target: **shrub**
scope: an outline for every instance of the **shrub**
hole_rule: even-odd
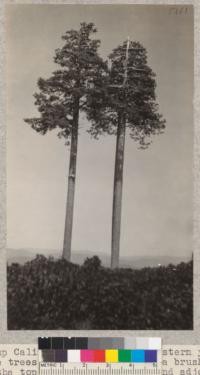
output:
[[[133,330],[140,329],[174,329],[179,330],[192,329],[193,315],[193,293],[192,289],[193,273],[192,261],[188,263],[181,263],[177,266],[171,265],[166,267],[148,268],[137,270],[120,268],[113,270],[101,266],[101,262],[97,256],[86,260],[82,266],[78,266],[63,259],[56,260],[39,255],[35,259],[22,265],[16,264],[8,265],[8,329],[114,329],[129,329]]]

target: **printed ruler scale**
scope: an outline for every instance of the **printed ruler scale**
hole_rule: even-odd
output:
[[[62,364],[54,363],[56,364],[48,363],[39,363],[39,375],[161,375],[161,368],[160,364],[153,364],[145,366],[141,364],[140,365],[128,364],[119,365],[117,364],[107,364],[104,366],[101,364],[96,364],[90,365],[90,364],[71,366],[68,364]]]

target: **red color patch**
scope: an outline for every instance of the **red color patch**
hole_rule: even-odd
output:
[[[95,361],[93,362],[105,362],[105,350],[94,350],[93,354],[94,356],[93,360]]]

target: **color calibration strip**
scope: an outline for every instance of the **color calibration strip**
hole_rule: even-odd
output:
[[[139,338],[131,337],[70,337],[38,337],[38,349],[41,350],[49,349],[76,350],[94,350],[101,349],[99,350],[114,349],[127,349],[134,350],[132,349],[155,350],[161,350],[161,338],[157,337],[137,337]]]
[[[120,350],[113,349],[101,350],[69,350],[55,349],[57,350],[49,349],[40,350],[40,362],[45,362],[52,363],[50,362],[61,363],[128,363],[157,363],[157,350],[128,350],[124,349]]]
[[[129,337],[123,338],[117,337],[113,338],[109,337],[100,337],[96,338],[92,337],[88,338],[89,337],[40,337],[38,340],[38,345],[40,357],[40,362],[47,363],[123,363],[158,363],[158,352],[161,348],[161,338],[140,338]]]

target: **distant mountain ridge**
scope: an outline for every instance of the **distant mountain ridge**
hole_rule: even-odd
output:
[[[120,266],[123,267],[137,268],[138,269],[146,267],[155,267],[159,265],[163,265],[165,266],[171,263],[174,264],[178,264],[182,262],[188,262],[192,256],[185,257],[181,257],[159,256],[151,256],[129,256],[120,258]],[[61,257],[62,252],[57,250],[53,250],[17,249],[7,249],[7,262],[9,265],[13,263],[17,263],[22,264],[35,258],[37,254],[43,255],[47,257],[52,256],[56,259]],[[78,264],[82,264],[86,258],[90,258],[96,255],[101,259],[102,265],[109,267],[110,265],[110,255],[99,253],[100,254],[95,254],[91,252],[77,252],[72,252],[72,257],[71,262]]]

